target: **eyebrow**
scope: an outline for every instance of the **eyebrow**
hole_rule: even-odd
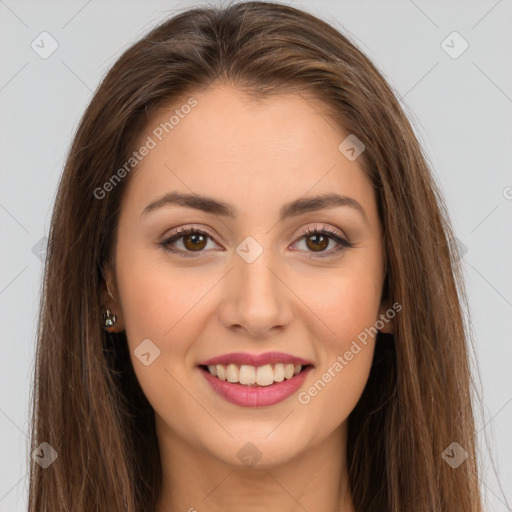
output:
[[[141,213],[141,217],[161,208],[172,205],[179,205],[185,207],[199,210],[208,213],[237,219],[237,212],[235,208],[229,204],[210,197],[194,194],[187,194],[175,192],[171,192],[166,194],[159,199],[147,205]],[[280,211],[280,220],[301,215],[303,213],[344,206],[350,207],[359,212],[368,224],[368,219],[365,211],[361,204],[353,198],[346,196],[333,193],[329,193],[311,197],[298,199],[292,202],[283,205]]]

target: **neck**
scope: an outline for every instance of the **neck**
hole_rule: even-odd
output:
[[[346,464],[346,423],[319,444],[307,449],[280,465],[250,466],[228,464],[189,444],[169,431],[157,416],[157,428],[162,464],[162,487],[155,512],[166,512],[185,511],[190,512],[215,511],[230,512],[234,511],[301,512],[312,510],[320,512],[355,512],[348,482],[348,474]]]

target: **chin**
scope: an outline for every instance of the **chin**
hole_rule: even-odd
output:
[[[308,440],[299,438],[299,432],[278,432],[279,427],[273,432],[280,421],[276,421],[271,428],[265,429],[265,433],[256,430],[244,429],[243,433],[236,433],[232,428],[229,432],[233,435],[233,439],[227,436],[222,441],[213,439],[209,437],[203,450],[213,457],[230,466],[266,469],[273,468],[288,463],[298,456],[309,444]]]

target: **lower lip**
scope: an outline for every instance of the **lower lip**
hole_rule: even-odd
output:
[[[238,383],[231,383],[227,381],[223,381],[218,378],[213,376],[206,370],[200,368],[201,372],[212,388],[216,392],[226,400],[234,404],[246,407],[260,407],[273,405],[283,401],[298,391],[312,367],[313,366],[309,366],[301,372],[290,379],[267,386],[252,387],[243,385]]]

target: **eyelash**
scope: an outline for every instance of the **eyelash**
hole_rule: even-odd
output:
[[[314,255],[307,257],[315,259],[335,256],[346,249],[354,247],[354,244],[341,237],[334,231],[327,226],[323,225],[322,228],[314,227],[309,227],[300,237],[297,242],[314,235],[322,235],[327,236],[339,244],[338,248],[326,252],[312,253]],[[179,228],[173,232],[165,239],[158,244],[165,250],[182,257],[199,257],[192,254],[195,252],[193,251],[187,251],[172,249],[170,244],[189,234],[200,234],[213,240],[213,237],[207,232],[197,228],[189,227],[187,228]],[[198,253],[205,252],[203,251],[195,251]]]

